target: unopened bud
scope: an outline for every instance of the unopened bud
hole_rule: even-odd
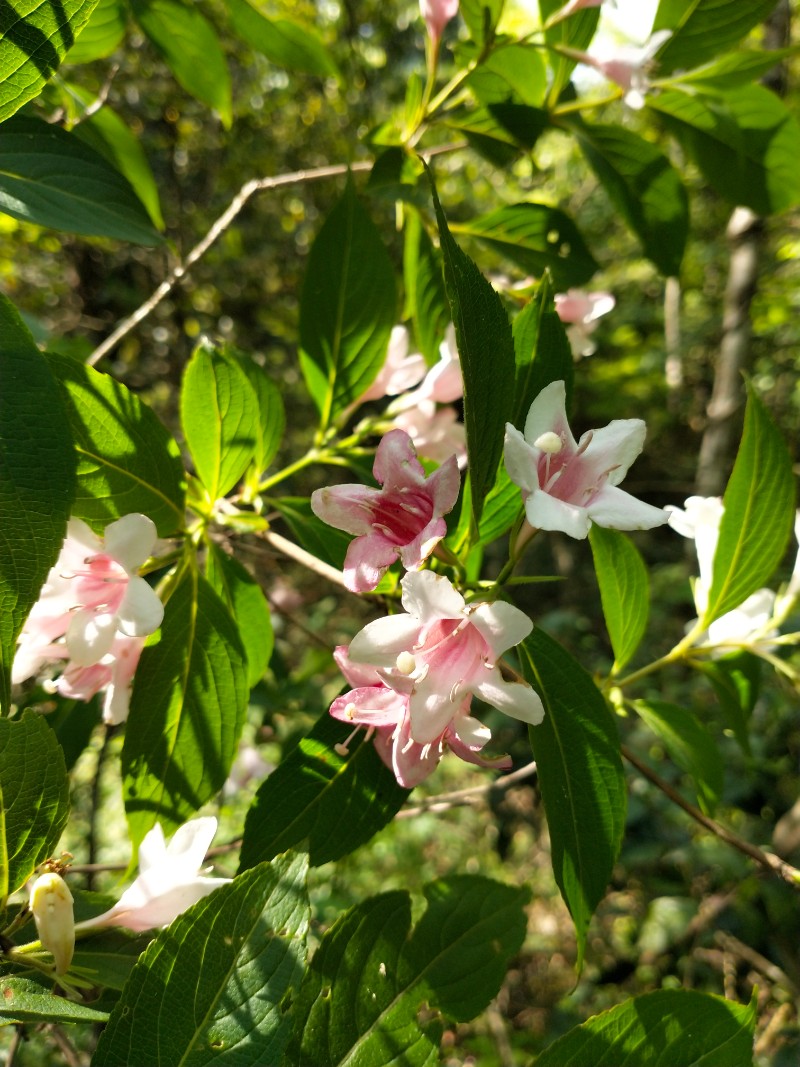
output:
[[[548,454],[556,454],[560,452],[563,446],[563,443],[560,436],[553,431],[546,431],[537,438],[533,443],[535,447]]]
[[[61,975],[69,969],[73,957],[75,938],[75,928],[73,906],[73,898],[64,879],[58,873],[46,873],[37,878],[30,891],[30,906],[43,948],[51,953],[55,962],[55,975]]]

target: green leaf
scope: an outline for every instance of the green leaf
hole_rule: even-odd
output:
[[[186,820],[222,788],[235,756],[247,708],[247,662],[238,631],[228,610],[206,580],[188,565],[167,601],[159,642],[145,647],[135,677],[122,755],[123,791],[132,841],[135,847],[157,820],[167,834]]]
[[[62,752],[54,735],[41,716],[26,710],[21,718],[14,720],[0,719],[0,908],[4,907],[7,896],[21,887],[44,859],[48,858],[59,841],[69,815],[69,785]]]
[[[120,991],[127,981],[138,958],[151,941],[152,935],[148,933],[134,933],[120,927],[99,930],[90,937],[77,940],[70,971],[97,986]],[[79,906],[83,895],[99,898],[100,894],[83,894],[73,887],[76,921],[95,917],[115,904],[113,897],[107,900],[103,907],[94,908],[90,914],[79,915]]]
[[[73,134],[35,118],[15,117],[0,125],[0,211],[27,222],[87,236],[109,237],[144,245],[156,245],[162,240],[127,180],[98,153]]]
[[[643,720],[662,741],[673,760],[693,779],[700,805],[705,812],[712,813],[720,799],[724,785],[724,768],[721,751],[712,737],[692,713],[683,707],[662,701],[648,700],[632,701],[633,707]]]
[[[508,102],[538,108],[543,104],[546,90],[546,71],[540,48],[518,44],[499,46],[468,76],[466,83],[483,106],[488,106]]]
[[[290,848],[300,848],[306,841],[311,865],[318,866],[346,855],[365,843],[390,822],[410,794],[399,786],[364,731],[349,746],[349,755],[342,756],[335,749],[336,743],[345,743],[352,730],[325,712],[311,731],[262,783],[247,814],[241,853],[241,871]]]
[[[259,585],[242,564],[213,542],[208,547],[206,570],[207,579],[229,609],[237,625],[247,659],[248,675],[248,687],[252,688],[260,681],[267,669],[272,653],[274,638],[269,606]]]
[[[99,0],[89,20],[83,28],[77,41],[69,50],[63,62],[71,64],[83,64],[107,57],[115,50],[125,36],[127,21],[125,5],[119,0]]]
[[[472,492],[472,511],[476,525],[479,523],[486,493],[494,483],[502,452],[505,425],[511,410],[514,369],[514,350],[510,325],[500,297],[475,264],[456,243],[451,234],[437,194],[432,173],[428,170],[445,268],[445,285],[454,325],[464,384],[464,415]]]
[[[630,539],[623,533],[598,526],[593,523],[589,533],[589,537],[605,620],[615,657],[613,672],[619,671],[630,659],[635,652],[646,630],[649,610],[649,586],[647,570],[643,560]]]
[[[514,320],[513,329],[516,369],[515,394],[516,398],[512,422],[519,429],[523,428],[532,402],[547,385],[560,380],[565,381],[567,406],[571,399],[574,376],[574,359],[565,328],[555,309],[553,289],[549,275],[545,274],[539,284],[535,294]]]
[[[599,268],[573,221],[560,210],[543,204],[520,203],[500,208],[490,213],[453,226],[453,231],[477,237],[529,273],[539,276],[549,269],[558,290],[581,285],[588,281]]]
[[[540,693],[547,712],[541,725],[528,728],[550,833],[554,876],[575,924],[578,948],[577,969],[582,968],[589,920],[603,896],[618,854],[624,830],[626,806],[626,786],[620,755],[620,744],[614,718],[590,676],[570,654],[538,628],[520,645],[524,675]]]
[[[182,429],[198,475],[212,502],[223,497],[234,487],[246,470],[254,455],[260,422],[257,397],[246,374],[237,360],[207,341],[202,341],[196,348],[184,372],[180,398],[180,410]]]
[[[225,353],[237,359],[241,368],[246,375],[257,401],[257,418],[254,456],[251,469],[253,475],[252,482],[257,487],[261,476],[273,461],[283,440],[286,423],[285,407],[281,390],[258,364],[248,355],[226,344],[222,347]],[[249,474],[246,482],[250,482]]]
[[[172,535],[183,527],[185,489],[183,468],[178,447],[152,410],[124,386],[109,376],[66,357],[49,354],[47,360],[61,385],[78,457],[78,487],[72,513],[97,528],[101,528],[123,515],[138,511],[148,515],[156,525],[160,536]]]
[[[412,932],[409,894],[398,890],[370,898],[344,914],[324,936],[305,977],[294,1007],[295,1031],[286,1058],[287,1067],[367,1067],[378,1064],[429,1067],[439,1063],[440,1023],[429,1015],[434,1010],[460,1021],[469,1020],[485,1007],[500,988],[509,959],[522,945],[526,927],[524,907],[529,890],[506,886],[482,877],[454,876],[425,886],[427,909]]]
[[[310,392],[321,413],[320,431],[324,432],[332,422],[362,395],[375,379],[385,360],[389,338],[396,314],[396,288],[392,264],[377,229],[356,195],[352,181],[348,181],[345,192],[324,223],[312,246],[302,292],[300,312],[301,365]]]
[[[347,550],[352,539],[350,535],[331,527],[316,517],[311,510],[308,498],[294,497],[270,498],[270,503],[286,522],[300,545],[314,556],[338,570],[342,570]]]
[[[136,964],[98,1044],[92,1063],[98,1067],[127,1067],[132,1063],[157,1065],[279,1064],[293,1024],[289,1006],[303,974],[310,909],[305,886],[306,872],[303,857],[287,856],[249,871],[194,904],[156,937]]]
[[[480,520],[477,539],[473,542],[472,547],[488,544],[501,536],[510,529],[522,510],[522,502],[519,487],[512,483],[503,463],[498,469],[496,481],[486,496]],[[464,484],[464,498],[459,517],[458,525],[452,538],[456,551],[460,551],[469,540],[471,521],[471,484],[468,472]]]
[[[739,88],[761,78],[786,59],[797,54],[798,46],[769,51],[751,51],[738,48],[736,52],[725,54],[696,70],[681,72],[675,79],[681,83],[711,91],[722,91]]]
[[[628,129],[618,125],[576,123],[570,127],[590,165],[611,199],[640,241],[645,254],[665,276],[678,276],[689,229],[689,211],[687,194],[678,174],[665,154],[655,145]]]
[[[576,62],[555,50],[561,47],[584,51],[588,48],[596,32],[600,16],[599,8],[589,8],[557,23],[546,31],[545,38],[550,48],[547,57],[553,73],[553,81],[550,89],[549,98],[551,102],[557,101],[563,90],[568,84]],[[539,0],[539,6],[543,23],[563,6],[563,0]]]
[[[653,26],[653,32],[665,29],[673,30],[672,36],[658,52],[658,73],[667,73],[679,68],[685,70],[696,67],[733,48],[751,29],[764,20],[776,4],[775,0],[660,0]]]
[[[108,160],[128,181],[149,215],[154,225],[160,230],[164,230],[164,220],[161,212],[158,188],[141,143],[115,112],[105,106],[74,127],[74,134]],[[64,84],[64,91],[79,99],[85,107],[92,103],[93,96],[77,86]]]
[[[460,109],[447,113],[442,120],[444,125],[464,134],[471,147],[495,166],[503,168],[520,155],[519,143],[528,144],[523,135],[519,136],[516,130],[512,134],[493,113],[497,108],[514,107],[514,105],[495,105],[491,108],[483,108],[470,110]]]
[[[227,0],[227,8],[233,30],[244,42],[278,66],[290,71],[306,73],[323,77],[339,77],[340,73],[331,55],[315,33],[293,21],[268,18],[247,0]]]
[[[747,206],[760,215],[779,212],[800,202],[800,126],[781,101],[771,92],[759,85],[752,85],[718,94],[687,93],[671,90],[647,96],[647,106],[659,114],[667,129],[673,133],[716,191],[732,203]]]
[[[461,0],[459,10],[462,17],[469,30],[471,37],[479,46],[491,41],[505,5],[505,0]]]
[[[231,82],[224,53],[218,36],[213,26],[201,13],[195,4],[185,4],[176,0],[130,0],[132,12],[140,26],[172,72],[180,85],[192,96],[216,110],[224,126],[230,128],[232,121]]]
[[[406,316],[412,319],[415,337],[420,351],[431,366],[439,359],[439,348],[450,320],[450,312],[445,290],[441,257],[436,251],[419,215],[415,212],[409,212],[406,220],[404,251],[404,276],[406,295]]]
[[[55,1022],[59,1023],[104,1022],[108,1021],[108,1013],[96,1010],[84,1005],[53,994],[37,982],[26,978],[12,976],[0,979],[0,1019],[7,1023],[34,1023]]]
[[[97,4],[97,0],[61,0],[56,4],[39,0],[4,0],[0,13],[0,123],[12,115],[27,102],[38,95],[42,87],[60,65],[81,29],[85,26]]]
[[[708,677],[716,693],[725,725],[731,730],[743,751],[749,755],[751,751],[749,736],[749,722],[760,691],[762,660],[752,653],[743,650],[728,654],[712,661],[700,661],[693,665]]]
[[[714,560],[713,577],[702,624],[706,628],[716,619],[743,603],[751,594],[764,586],[782,560],[791,535],[795,512],[795,488],[791,458],[782,437],[749,383],[742,439],[732,473],[723,498],[724,508]]]
[[[624,1063],[642,1067],[704,1067],[753,1067],[753,1042],[756,1018],[755,1001],[746,1006],[718,997],[689,990],[660,990],[635,997],[588,1020],[549,1046],[536,1060],[536,1067],[617,1067]]]
[[[75,485],[75,456],[68,422],[57,383],[14,306],[0,292],[0,705],[7,713],[10,703],[10,673],[16,640],[63,543]]]

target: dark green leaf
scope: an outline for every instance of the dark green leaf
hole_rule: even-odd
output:
[[[439,1062],[438,1046],[442,1028],[437,1020],[425,1022],[422,1005],[464,1022],[485,1008],[500,987],[509,960],[522,944],[526,927],[524,907],[529,891],[500,884],[481,877],[455,876],[425,886],[427,909],[412,932],[410,901],[406,892],[393,892],[374,897],[351,909],[326,933],[304,979],[295,1006],[295,1030],[286,1058],[287,1067],[345,1067],[398,1064],[404,1067],[432,1067]]]
[[[212,586],[230,610],[238,629],[246,655],[248,670],[248,685],[251,689],[263,676],[268,666],[272,653],[274,638],[269,606],[260,586],[244,567],[234,557],[230,556],[218,545],[211,543],[208,549],[206,576]]]
[[[72,513],[98,528],[106,525],[123,515],[138,511],[149,516],[156,525],[160,536],[168,536],[182,528],[184,517],[184,474],[178,446],[152,411],[124,386],[109,376],[66,357],[50,354],[47,359],[61,385],[78,457],[78,489]]]
[[[555,1042],[536,1059],[536,1067],[619,1067],[624,1063],[637,1067],[730,1067],[753,1067],[753,1043],[756,1015],[754,1002],[747,1007],[719,997],[684,989],[664,989],[638,996],[590,1019]]]
[[[554,50],[558,46],[585,52],[593,39],[599,22],[600,12],[597,8],[589,8],[557,23],[546,31],[545,38],[551,49],[548,53],[548,58],[553,74],[553,79],[549,96],[550,101],[555,102],[569,82],[576,61]],[[564,6],[564,0],[538,0],[543,23]]]
[[[706,813],[712,813],[721,796],[724,784],[724,769],[721,752],[713,738],[692,713],[683,707],[662,701],[640,700],[633,702],[633,707],[643,720],[662,741],[671,757],[693,779],[700,805]]]
[[[7,896],[21,887],[44,859],[48,858],[57,844],[69,816],[69,785],[62,752],[54,735],[40,715],[27,711],[17,720],[0,719],[0,909],[4,906]]]
[[[709,679],[716,693],[725,725],[732,731],[743,751],[750,755],[749,722],[760,691],[762,660],[751,652],[738,651],[711,661],[703,661],[695,664]]]
[[[100,155],[76,136],[54,125],[30,117],[15,117],[0,125],[0,211],[22,220],[64,231],[89,236],[109,237],[144,245],[155,245],[161,241],[146,212],[127,180]]]
[[[350,535],[331,527],[317,518],[311,510],[308,498],[294,497],[270,498],[270,503],[281,515],[302,547],[319,559],[338,570],[342,571],[347,550],[352,539]]]
[[[137,962],[104,1031],[92,1061],[96,1067],[128,1067],[132,1064],[195,1067],[203,1065],[278,1065],[291,1032],[290,996],[299,986],[303,972],[310,910],[305,886],[306,872],[304,858],[287,856],[247,872],[193,905],[157,936]],[[158,1005],[155,1015],[149,1008]]]
[[[227,8],[233,30],[242,40],[276,65],[290,71],[297,71],[325,77],[339,77],[339,72],[333,58],[314,32],[292,21],[268,18],[247,0],[227,0]]]
[[[122,927],[102,929],[88,938],[77,940],[70,971],[97,986],[115,990],[123,988],[138,958],[151,941],[152,935],[148,933],[135,934]],[[89,914],[79,915],[81,896],[99,897],[99,894],[83,894],[73,887],[76,921],[97,916],[115,904],[114,898],[107,899],[103,906],[94,908]]]
[[[198,475],[212,502],[224,496],[236,485],[254,456],[260,421],[257,396],[238,360],[204,340],[196,348],[184,372],[180,400],[180,409],[182,429]]]
[[[7,712],[10,702],[10,671],[17,638],[62,547],[75,487],[75,456],[68,422],[58,387],[44,359],[13,305],[0,293],[0,707]]]
[[[641,242],[645,254],[665,276],[678,276],[688,235],[689,213],[686,191],[678,174],[658,147],[626,128],[618,125],[580,124],[573,125],[572,130],[588,161],[610,198]]]
[[[615,657],[614,671],[621,669],[636,651],[646,629],[649,610],[649,586],[647,570],[639,553],[629,538],[619,531],[604,528],[592,523],[589,536],[605,619]]]
[[[409,212],[406,224],[404,251],[404,275],[406,294],[406,314],[413,322],[415,337],[420,350],[429,364],[434,364],[439,359],[439,348],[450,320],[450,312],[444,285],[442,262],[418,214]]]
[[[526,139],[510,132],[493,113],[494,108],[512,107],[516,105],[494,105],[493,108],[459,109],[447,113],[442,120],[446,126],[464,134],[472,147],[496,166],[504,167],[521,153],[517,141],[527,145]]]
[[[479,523],[486,493],[494,483],[502,452],[504,428],[511,411],[514,369],[513,341],[509,321],[500,297],[475,264],[456,243],[451,234],[437,195],[431,171],[429,173],[445,269],[445,284],[455,330],[464,383],[464,415],[472,490],[472,511],[476,524]]]
[[[754,27],[765,19],[776,4],[775,0],[666,0],[660,0],[653,26],[653,32],[667,28],[674,33],[658,53],[658,71],[664,73],[679,69],[691,69],[731,49]]]
[[[537,276],[549,269],[558,290],[582,285],[592,277],[598,266],[573,221],[560,210],[543,204],[522,203],[503,207],[490,213],[453,226],[454,232],[463,233],[479,238],[528,272]]]
[[[101,702],[97,695],[89,701],[69,699],[62,697],[57,693],[47,697],[49,703],[55,704],[55,708],[45,716],[45,722],[53,730],[62,750],[67,770],[71,770],[89,743],[95,728],[101,721]]]
[[[108,1021],[108,1014],[49,992],[37,982],[25,978],[12,976],[0,979],[0,1021],[21,1023],[37,1023],[54,1022],[58,1023],[103,1022]]]
[[[788,58],[797,54],[798,48],[794,47],[770,51],[749,51],[745,49],[739,49],[735,52],[725,54],[704,66],[698,69],[680,73],[675,80],[710,91],[721,91],[738,88],[759,79]]]
[[[539,138],[551,125],[549,112],[543,109],[514,103],[503,102],[489,105],[488,112],[491,117],[501,128],[508,135],[520,145],[529,150],[533,149]]]
[[[127,19],[125,6],[121,0],[99,0],[88,22],[83,28],[78,39],[68,52],[64,62],[71,64],[79,64],[91,62],[109,56],[117,47],[125,36]]]
[[[647,106],[659,114],[668,130],[674,134],[717,192],[734,204],[746,205],[759,214],[779,212],[800,202],[800,127],[783,103],[771,92],[759,85],[751,85],[724,93],[713,94],[687,93],[672,90],[647,96]]]
[[[519,429],[523,429],[532,402],[547,385],[560,380],[565,382],[567,407],[570,403],[574,376],[574,361],[567,333],[555,309],[553,290],[549,275],[545,275],[530,301],[514,320],[513,331],[516,364],[515,401],[512,423]]]
[[[81,29],[85,26],[98,0],[59,0],[58,4],[37,0],[4,0],[0,9],[0,122],[8,118],[28,101],[38,95],[42,87],[60,65]]]
[[[790,538],[795,514],[795,489],[791,457],[781,436],[750,384],[742,438],[734,467],[723,498],[724,508],[714,560],[713,578],[702,625],[707,627],[716,619],[743,603],[751,594],[764,586],[782,560]]]
[[[522,501],[519,487],[512,483],[503,464],[498,468],[496,482],[486,496],[478,529],[478,536],[472,547],[488,544],[501,536],[509,530],[522,512]],[[471,485],[468,473],[464,485],[464,497],[456,530],[452,537],[455,550],[459,553],[469,541],[471,522]]]
[[[356,195],[353,185],[349,180],[345,193],[329,215],[312,246],[302,293],[300,314],[301,366],[311,394],[321,413],[320,430],[324,430],[369,388],[385,360],[389,338],[396,314],[396,288],[392,265],[379,233]]]
[[[318,866],[346,855],[368,841],[391,820],[409,795],[409,791],[401,788],[363,732],[349,746],[349,755],[342,756],[335,749],[335,744],[346,742],[351,730],[325,712],[312,730],[262,783],[247,815],[241,853],[241,869],[246,869],[287,849],[307,844],[311,865]]]
[[[624,830],[626,806],[626,785],[620,757],[620,744],[614,718],[590,676],[572,656],[538,628],[521,645],[523,672],[542,697],[546,712],[542,725],[528,728],[550,832],[554,877],[575,923],[578,946],[577,969],[582,967],[589,919],[604,893],[618,854]]]
[[[247,707],[247,661],[235,623],[222,601],[204,578],[188,565],[167,601],[159,642],[145,647],[135,677],[122,755],[123,791],[132,841],[135,847],[157,820],[168,833],[187,819],[222,788],[235,757]]]
[[[479,45],[489,42],[493,39],[494,32],[503,10],[505,0],[461,0],[459,10],[473,40]]]

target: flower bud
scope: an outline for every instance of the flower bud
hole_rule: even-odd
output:
[[[30,909],[33,914],[42,947],[52,954],[55,962],[55,975],[61,975],[69,969],[73,957],[75,938],[75,928],[73,908],[73,898],[65,881],[59,874],[50,872],[42,875],[34,882],[30,892]]]

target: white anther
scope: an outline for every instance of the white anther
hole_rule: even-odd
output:
[[[548,454],[556,454],[560,452],[564,446],[560,436],[553,431],[546,431],[537,438],[533,443],[535,447]]]
[[[415,671],[417,666],[415,658],[409,651],[403,651],[397,656],[396,663],[396,667],[399,672],[405,675],[410,675]]]

